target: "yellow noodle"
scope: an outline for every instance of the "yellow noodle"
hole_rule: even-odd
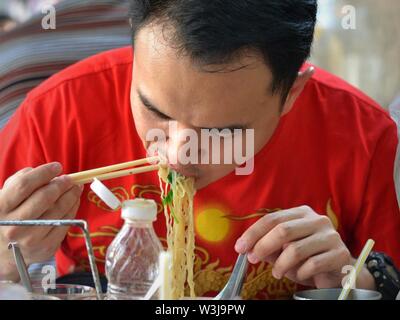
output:
[[[195,191],[193,178],[187,178],[177,174],[174,183],[171,185],[168,184],[169,169],[165,167],[160,167],[159,174],[161,193],[162,199],[168,195],[169,190],[173,191],[172,203],[164,206],[164,212],[166,220],[168,249],[172,254],[172,299],[179,299],[185,297],[185,288],[186,284],[189,286],[190,296],[195,297],[193,274],[194,261],[195,257],[194,252],[195,246],[194,231],[193,200]],[[173,218],[171,212],[169,212],[168,208],[173,211]],[[165,188],[163,188],[162,182],[165,182]]]

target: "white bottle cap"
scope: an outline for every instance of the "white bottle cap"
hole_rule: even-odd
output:
[[[144,199],[140,198],[137,198],[133,200],[124,201],[122,205],[122,218],[126,220],[136,220],[151,221],[155,221],[157,216],[157,203],[153,200]]]
[[[95,178],[90,187],[93,192],[108,206],[112,209],[115,210],[119,207],[121,206],[121,202],[119,200],[112,192],[112,191],[107,188],[102,182]]]

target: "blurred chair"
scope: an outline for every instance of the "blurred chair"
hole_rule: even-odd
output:
[[[389,111],[392,118],[395,122],[397,126],[398,132],[398,136],[399,140],[396,157],[395,164],[394,178],[395,182],[396,189],[398,202],[399,206],[400,204],[400,94],[389,107]]]
[[[40,12],[27,21],[8,32],[0,34],[0,129],[4,126],[16,109],[25,98],[27,93],[52,75],[72,64],[94,54],[131,44],[131,38],[128,18],[129,0],[66,0],[56,5],[56,30],[42,30],[42,20],[45,15]]]

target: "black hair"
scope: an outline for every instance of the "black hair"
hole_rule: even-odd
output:
[[[255,50],[262,54],[265,62],[272,71],[273,81],[271,89],[272,93],[281,92],[283,102],[292,86],[302,65],[309,56],[313,40],[317,11],[317,0],[131,0],[130,18],[132,28],[133,44],[138,30],[152,22],[172,25],[175,33],[174,39],[179,48],[194,61],[204,66],[226,64],[232,61],[246,49]]]

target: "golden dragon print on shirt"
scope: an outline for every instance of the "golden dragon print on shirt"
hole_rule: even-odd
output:
[[[250,265],[241,295],[243,299],[285,299],[290,298],[297,289],[297,284],[286,278],[279,280],[275,279],[272,275],[272,266],[263,262],[256,265]],[[238,216],[226,213],[221,208],[205,207],[200,209],[196,217],[195,222],[196,236],[200,237],[208,242],[217,243],[223,241],[227,235],[232,224],[246,220],[264,216],[269,213],[281,210],[280,208],[271,209],[261,208],[249,214]],[[219,259],[215,258],[204,248],[197,245],[195,250],[196,256],[194,268],[194,278],[196,295],[202,296],[210,292],[218,292],[222,290],[229,278],[234,265],[225,266],[221,266]],[[160,191],[158,187],[151,185],[143,186],[137,185],[133,185],[129,191],[121,187],[112,188],[112,192],[122,201],[137,197],[150,197],[154,198],[159,197]],[[120,230],[112,226],[103,226],[94,232],[90,233],[92,239],[99,237],[110,237],[110,243],[117,234]],[[101,263],[105,263],[107,247],[106,245],[93,246],[97,262]],[[92,192],[88,192],[88,200],[99,208],[108,212],[112,211]],[[337,229],[339,224],[338,219],[331,206],[331,199],[327,204],[327,214],[335,228]],[[86,270],[90,270],[87,259],[82,259],[78,264],[78,268]],[[69,232],[67,236],[77,238],[83,238],[82,234]],[[158,200],[158,212],[162,214],[163,208]],[[166,239],[161,238],[162,245],[166,248]]]

